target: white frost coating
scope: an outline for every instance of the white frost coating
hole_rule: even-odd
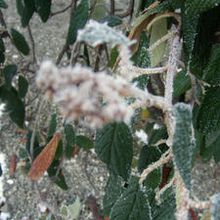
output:
[[[119,55],[121,59],[120,61],[120,65],[121,67],[126,66],[132,66],[132,62],[130,61],[131,55],[129,47],[136,42],[135,40],[131,40],[124,35],[121,31],[117,30],[114,29],[108,26],[107,23],[99,23],[93,20],[90,20],[87,24],[84,29],[78,31],[78,35],[77,40],[79,42],[85,42],[90,45],[94,47],[95,47],[103,43],[105,43],[109,44],[112,48],[116,46],[120,47],[119,48]],[[126,73],[121,75],[127,79],[130,74],[131,73],[127,74],[127,70]],[[130,80],[131,76],[129,79]]]
[[[78,65],[74,67],[70,67],[58,69],[53,63],[47,61],[42,63],[36,79],[38,86],[44,90],[49,98],[52,98],[60,106],[61,110],[65,117],[73,120],[78,119],[83,116],[90,125],[92,127],[98,127],[110,121],[122,121],[129,122],[133,112],[132,108],[128,106],[124,98],[128,96],[134,95],[135,87],[126,82],[125,80],[119,77],[115,78],[103,72],[95,73],[89,68]]]
[[[128,47],[134,43],[134,41],[130,41],[122,32],[114,29],[108,26],[107,23],[98,23],[97,21],[91,20],[90,20],[83,29],[78,31],[77,41],[79,42],[83,41],[95,47],[100,44],[103,43],[107,43],[111,45],[111,47],[117,46],[119,45],[123,45],[127,47]]]
[[[158,124],[156,122],[153,126],[153,129],[156,130],[160,129],[162,127]]]
[[[46,212],[48,208],[46,203],[45,202],[41,202],[37,204],[37,209],[38,209],[40,213],[45,213]]]
[[[142,143],[147,144],[148,144],[148,136],[143,129],[140,130],[135,132],[135,134]]]
[[[5,104],[1,103],[0,106],[0,118],[2,116],[5,106]]]

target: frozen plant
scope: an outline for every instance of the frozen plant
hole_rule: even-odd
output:
[[[97,73],[92,72],[91,68],[83,67],[78,64],[74,67],[60,68],[59,70],[51,61],[44,61],[42,64],[38,73],[37,82],[38,86],[46,93],[47,97],[52,98],[54,102],[60,106],[62,114],[69,119],[75,120],[84,117],[91,127],[99,127],[108,122],[115,121],[124,121],[129,122],[131,116],[133,111],[131,107],[128,106],[124,98],[130,96],[134,96],[132,89],[134,90],[132,86],[128,84],[125,80],[119,77],[114,78],[111,76],[103,72]]]

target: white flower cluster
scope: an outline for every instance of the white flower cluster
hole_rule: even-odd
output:
[[[131,96],[133,92],[129,84],[123,78],[115,78],[103,72],[98,73],[94,73],[91,69],[77,65],[73,67],[62,68],[58,69],[51,61],[44,61],[41,66],[37,76],[37,83],[39,87],[45,91],[47,96],[60,106],[61,111],[66,118],[74,120],[85,116],[86,123],[87,121],[91,127],[98,127],[110,121],[124,121],[128,122],[133,112],[131,108],[127,104],[124,97]]]

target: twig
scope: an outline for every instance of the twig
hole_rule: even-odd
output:
[[[72,6],[74,2],[72,1],[69,5],[62,9],[58,11],[54,12],[53,11],[50,15],[50,17],[52,17],[56,15],[61,14],[65,12],[72,7]]]
[[[46,100],[43,98],[44,99],[39,99],[39,107],[37,112],[36,115],[34,126],[33,131],[31,136],[30,145],[30,156],[31,162],[33,161],[34,157],[34,143],[37,129],[39,124],[41,114],[40,116],[40,114],[42,110]]]
[[[141,75],[146,75],[144,74],[150,75],[164,73],[165,73],[167,69],[166,65],[165,67],[146,68],[142,68],[131,65],[126,65],[128,66],[122,65],[121,64],[119,70],[120,74],[125,76],[128,75],[132,78],[137,77]]]
[[[153,24],[159,20],[164,18],[173,17],[176,19],[179,24],[179,27],[181,23],[181,19],[179,14],[172,12],[167,12],[163,14],[160,14],[152,19],[147,26],[147,31],[149,31]]]
[[[2,11],[0,9],[0,22],[5,29],[7,29],[7,25],[4,18]]]
[[[103,45],[102,44],[97,46],[98,47],[97,50],[97,54],[94,67],[94,72],[98,72],[99,70],[99,66],[101,58],[101,56],[103,49]]]
[[[175,27],[173,25],[173,30],[175,34],[174,38],[171,40],[169,57],[167,67],[167,73],[165,85],[165,98],[167,103],[171,106],[172,106],[173,90],[173,83],[175,75],[177,71],[178,64],[178,60],[180,55],[181,49],[182,48],[179,34],[179,30]]]
[[[209,209],[211,205],[211,202],[209,201],[199,201],[191,200],[190,198],[189,202],[189,206],[192,208],[199,209]]]
[[[81,44],[83,43],[79,42],[76,42],[73,46],[71,53],[70,61],[70,65],[73,66],[77,61],[78,56],[80,52]]]
[[[188,211],[190,207],[189,204],[190,195],[188,189],[186,188],[181,176],[180,175],[178,170],[176,168],[174,175],[176,179],[176,219],[179,220],[188,220]]]
[[[94,0],[92,5],[91,6],[89,12],[90,10],[89,17],[93,14],[93,13],[95,9],[97,2],[97,0]]]
[[[150,173],[164,164],[168,162],[169,162],[172,157],[172,155],[170,149],[164,153],[159,160],[155,162],[152,164],[142,172],[140,178],[139,183],[142,184],[146,178]]]
[[[56,65],[60,65],[59,64],[61,61],[65,53],[69,47],[69,46],[66,42],[59,54],[56,61]]]
[[[27,27],[30,40],[31,41],[32,49],[33,63],[37,63],[36,53],[35,48],[35,43],[33,35],[31,29],[30,24],[29,26],[29,23]]]
[[[170,182],[166,184],[163,188],[156,192],[155,198],[156,202],[157,200],[160,205],[160,198],[163,193],[174,184],[175,180],[175,177],[174,177],[169,181]]]
[[[110,0],[110,15],[114,15],[115,11],[115,0]]]
[[[154,107],[158,108],[162,110],[167,109],[168,111],[168,108],[165,102],[165,101],[164,97],[153,95],[149,93],[147,89],[143,90],[145,91],[139,89],[135,87],[134,89],[133,87],[133,94],[136,94],[133,97],[137,99],[137,100],[129,106],[133,108],[133,109],[137,109],[137,108],[145,106],[148,107]]]
[[[182,46],[180,39],[179,27],[177,28],[174,26],[172,26],[172,30],[175,34],[171,40],[170,45],[170,50],[168,62],[167,67],[168,67],[167,72],[165,83],[165,101],[168,106],[168,110],[164,111],[165,115],[165,121],[169,138],[168,137],[167,144],[170,148],[171,147],[173,143],[173,138],[175,130],[175,119],[173,116],[172,108],[173,90],[173,85],[175,74],[177,73],[177,69],[179,57],[181,52]]]
[[[66,42],[63,47],[58,56],[56,61],[56,65],[60,64],[61,61],[66,51],[69,49],[69,45],[66,43],[68,42]],[[76,8],[77,4],[77,0],[73,0],[71,1],[70,14],[70,18],[73,12]]]
[[[168,40],[172,37],[174,33],[172,32],[173,31],[169,32],[164,36],[151,45],[148,49],[148,52],[151,53],[152,53],[153,50],[157,48],[160,44]]]

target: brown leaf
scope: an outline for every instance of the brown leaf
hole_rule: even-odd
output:
[[[17,156],[18,155],[14,154],[10,157],[9,168],[9,172],[11,177],[15,177],[14,176],[16,170],[17,164]]]
[[[50,141],[45,147],[39,155],[37,156],[32,165],[28,175],[30,179],[36,181],[41,177],[43,176],[44,172],[48,169],[52,162],[54,158],[58,144],[61,138],[61,134],[59,133],[55,133]]]

